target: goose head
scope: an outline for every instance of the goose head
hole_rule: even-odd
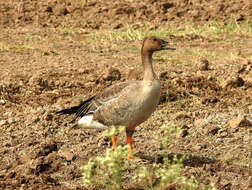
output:
[[[149,37],[144,38],[143,42],[142,51],[143,52],[147,52],[152,53],[156,51],[165,50],[169,50],[167,49],[174,50],[175,50],[175,48],[169,47],[167,46],[169,45],[168,42],[157,37],[153,36]]]

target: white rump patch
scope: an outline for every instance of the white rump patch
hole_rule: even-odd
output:
[[[88,129],[107,129],[108,127],[104,125],[103,124],[93,120],[93,115],[87,115],[83,117],[78,121],[78,126]]]

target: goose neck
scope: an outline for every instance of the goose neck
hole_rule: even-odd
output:
[[[153,80],[157,79],[157,77],[154,71],[152,63],[152,54],[154,53],[146,51],[142,51],[142,62],[144,69],[144,76],[143,80]]]

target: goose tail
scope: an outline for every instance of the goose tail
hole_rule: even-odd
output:
[[[64,109],[56,112],[56,114],[63,115],[68,114],[66,115],[70,115],[74,114],[78,115],[80,111],[86,108],[90,103],[93,99],[95,97],[92,97],[88,99],[76,106],[71,107],[71,108]]]

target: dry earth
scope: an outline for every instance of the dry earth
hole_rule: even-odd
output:
[[[90,159],[98,155],[103,155],[107,147],[111,146],[110,141],[101,132],[70,127],[73,117],[55,115],[56,111],[79,103],[105,87],[120,81],[141,78],[139,50],[141,46],[141,41],[133,40],[113,40],[109,43],[92,35],[102,29],[123,29],[127,23],[137,29],[150,21],[154,28],[164,27],[169,23],[183,29],[185,23],[203,24],[214,19],[226,23],[231,17],[238,22],[251,20],[252,14],[251,0],[233,0],[189,1],[185,0],[159,1],[97,1],[58,0],[50,1],[13,0],[8,2],[0,1],[0,170],[0,188],[5,189],[85,189],[82,184],[80,167]],[[154,163],[162,163],[161,149],[157,136],[163,137],[161,126],[179,126],[183,129],[173,140],[169,148],[169,157],[173,155],[186,155],[190,157],[184,163],[183,171],[187,176],[194,175],[199,182],[206,184],[213,183],[217,189],[247,190],[252,188],[252,156],[251,152],[252,92],[252,35],[238,34],[224,34],[213,40],[212,36],[192,34],[165,36],[166,40],[176,42],[176,52],[160,52],[154,57],[155,69],[159,75],[162,83],[162,97],[157,110],[150,119],[138,128],[134,136],[135,153],[144,159],[145,163],[139,163],[139,167]],[[134,189],[134,183],[126,182],[124,189]],[[126,144],[121,138],[119,144]]]

